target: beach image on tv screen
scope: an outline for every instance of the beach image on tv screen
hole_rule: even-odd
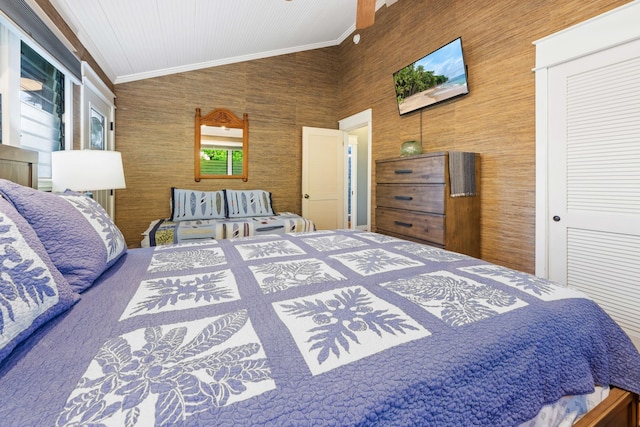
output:
[[[409,65],[399,70],[393,74],[399,113],[404,114],[468,93],[467,78],[460,37],[446,45]]]

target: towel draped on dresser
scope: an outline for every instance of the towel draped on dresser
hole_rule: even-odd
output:
[[[475,153],[471,152],[455,152],[451,151],[449,155],[450,192],[451,197],[476,196],[475,167]]]

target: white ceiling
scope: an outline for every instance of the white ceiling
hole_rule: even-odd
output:
[[[115,83],[119,83],[300,51],[338,45],[355,30],[356,0],[50,0],[53,5],[108,76]],[[376,9],[385,4],[385,0],[377,0]],[[387,0],[389,6],[397,0]]]

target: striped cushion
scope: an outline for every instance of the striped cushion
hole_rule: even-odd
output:
[[[272,206],[271,197],[271,193],[263,190],[247,190],[243,191],[225,190],[227,205],[227,214],[229,218],[236,218],[258,216],[270,216],[275,214]]]
[[[224,190],[216,191],[207,191],[183,189],[178,189],[172,186],[171,193],[171,221],[206,219],[216,219],[225,218],[226,212]]]

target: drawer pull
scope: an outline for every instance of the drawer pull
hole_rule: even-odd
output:
[[[394,221],[394,222],[396,225],[409,228],[413,226],[413,224],[409,223],[407,223],[399,221]]]
[[[410,169],[402,169],[400,170],[395,170],[394,173],[397,174],[410,174],[414,172]]]
[[[395,199],[400,200],[409,201],[413,200],[413,197],[411,196],[395,196]]]

